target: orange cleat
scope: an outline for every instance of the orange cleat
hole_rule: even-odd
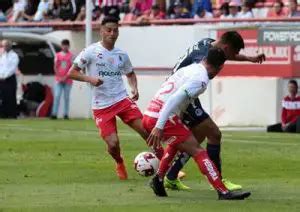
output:
[[[128,178],[128,177],[125,165],[123,164],[125,163],[117,163],[116,166],[116,172],[120,180],[127,180]]]

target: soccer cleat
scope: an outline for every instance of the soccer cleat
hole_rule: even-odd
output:
[[[187,191],[191,190],[191,188],[185,185],[178,179],[174,180],[169,180],[166,176],[164,179],[164,187],[172,190],[180,190]]]
[[[164,182],[163,182],[164,180],[159,178],[159,176],[157,175],[155,175],[150,182],[150,186],[154,192],[157,196],[164,197],[168,196],[164,187]]]
[[[235,184],[229,181],[230,180],[222,179],[222,181],[226,188],[231,191],[237,190],[241,190],[242,188],[242,186],[237,184]]]
[[[218,191],[218,196],[219,200],[244,200],[244,199],[249,197],[251,194],[250,192],[234,191],[230,191],[228,192],[224,194],[223,194],[219,192]]]
[[[177,175],[178,179],[184,179],[182,178],[186,177],[186,173],[182,171],[179,171],[178,176]]]
[[[117,163],[116,166],[116,172],[120,180],[127,180],[128,177],[125,165],[122,163]]]

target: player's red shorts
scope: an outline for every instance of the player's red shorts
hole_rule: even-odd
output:
[[[124,98],[126,99],[120,101],[113,105],[103,109],[99,109],[93,110],[93,112],[97,127],[98,127],[100,134],[103,138],[112,134],[113,133],[117,133],[116,120],[116,116],[120,117],[123,122],[127,124],[128,123],[134,120],[143,118],[143,116],[141,112],[137,106],[135,102],[128,98]]]
[[[172,119],[167,121],[164,128],[163,133],[163,140],[166,144],[174,146],[187,140],[188,137],[192,134],[190,130],[185,126],[177,116],[174,116]],[[142,122],[144,127],[149,134],[155,126],[157,121],[157,118],[149,117],[151,116],[144,115]]]

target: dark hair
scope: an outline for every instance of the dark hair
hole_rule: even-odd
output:
[[[101,23],[101,25],[105,25],[107,23],[114,23],[118,24],[119,23],[119,19],[115,17],[111,16],[108,16],[104,17]]]
[[[66,45],[70,46],[70,41],[68,39],[64,39],[61,41],[61,45]]]
[[[288,84],[289,83],[290,84],[294,84],[298,89],[298,84],[296,80],[289,80]]]
[[[223,34],[222,35],[220,39],[223,44],[228,44],[238,52],[245,47],[243,39],[239,33],[235,31],[228,31]]]
[[[225,63],[226,59],[225,53],[221,48],[213,47],[209,49],[207,57],[206,56],[207,63],[215,67],[219,67],[223,65]]]

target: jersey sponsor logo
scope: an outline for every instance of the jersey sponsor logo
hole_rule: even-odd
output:
[[[99,67],[105,67],[105,63],[96,63],[96,66]]]
[[[205,166],[207,169],[209,174],[212,178],[214,181],[218,178],[218,175],[214,169],[212,164],[208,159],[204,159],[203,161]]]
[[[121,72],[117,71],[119,72],[102,71],[99,71],[99,76],[104,77],[105,76],[112,77],[117,76],[121,76]]]

